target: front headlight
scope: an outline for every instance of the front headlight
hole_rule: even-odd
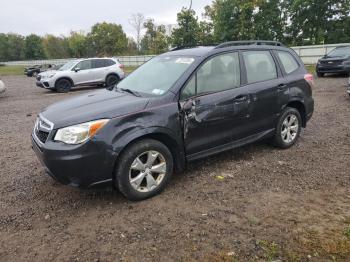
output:
[[[104,125],[108,123],[109,119],[100,119],[102,120],[98,120],[80,124],[68,127],[63,128],[58,130],[56,134],[54,139],[55,141],[59,141],[68,144],[74,144],[74,145],[83,143],[84,142],[93,137]]]

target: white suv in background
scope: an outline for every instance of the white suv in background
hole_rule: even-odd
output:
[[[108,86],[114,85],[125,77],[125,74],[123,70],[123,65],[115,58],[91,58],[87,59],[81,59],[70,61],[57,70],[48,71],[41,73],[37,76],[37,80],[36,85],[43,88],[55,90],[59,92],[69,92],[72,87],[82,85],[97,85],[102,84]]]
[[[6,91],[6,87],[2,80],[1,79],[0,77],[0,94]]]

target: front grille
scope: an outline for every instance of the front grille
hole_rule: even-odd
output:
[[[39,117],[36,122],[34,129],[34,136],[36,137],[37,141],[43,143],[41,144],[45,144],[49,136],[49,135],[53,128],[53,124],[49,121],[43,118],[44,117]]]
[[[345,60],[333,60],[329,61],[321,61],[321,64],[324,65],[333,66],[337,66],[341,64],[343,64],[341,63]]]
[[[39,75],[36,77],[37,81],[40,81],[41,80],[41,76]]]
[[[38,130],[36,128],[35,133],[37,138],[43,143],[45,143],[48,137],[49,133],[44,131]]]

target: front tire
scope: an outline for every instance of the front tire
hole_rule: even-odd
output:
[[[169,181],[173,172],[173,158],[171,153],[167,147],[158,141],[150,139],[146,139],[137,142],[128,147],[121,156],[117,164],[115,181],[116,179],[116,185],[120,192],[128,199],[134,201],[140,201],[155,196],[161,192]]]
[[[72,84],[70,80],[66,79],[59,79],[55,84],[55,88],[57,92],[64,93],[69,92],[71,90],[72,86]]]
[[[278,122],[274,139],[274,145],[281,148],[285,149],[289,148],[295,144],[299,137],[301,132],[302,126],[302,121],[301,116],[298,110],[294,108],[288,107],[283,111],[280,117]]]
[[[320,72],[317,72],[317,76],[320,78],[324,77],[325,74]]]

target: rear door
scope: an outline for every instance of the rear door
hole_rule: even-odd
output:
[[[181,96],[180,103],[182,110],[182,115],[184,126],[184,138],[186,150],[189,159],[193,159],[202,154],[210,154],[209,150],[214,151],[229,144],[233,141],[233,135],[246,120],[250,103],[249,97],[241,87],[241,77],[239,56],[238,52],[232,52],[218,55],[207,60],[195,73],[182,91]]]
[[[108,72],[108,61],[110,60],[104,59],[94,59],[92,65],[93,65],[93,69],[95,77],[95,82],[104,82]]]
[[[280,111],[280,107],[281,101],[279,101],[280,90],[285,90],[286,86],[281,77],[281,73],[270,50],[263,50],[252,50],[242,51],[241,55],[243,60],[244,80],[245,83],[244,88],[251,98],[251,106],[249,109],[249,116],[244,126],[242,126],[240,132],[236,133],[234,139],[238,140],[249,136],[254,135],[268,131],[274,128],[276,124],[276,120]]]

